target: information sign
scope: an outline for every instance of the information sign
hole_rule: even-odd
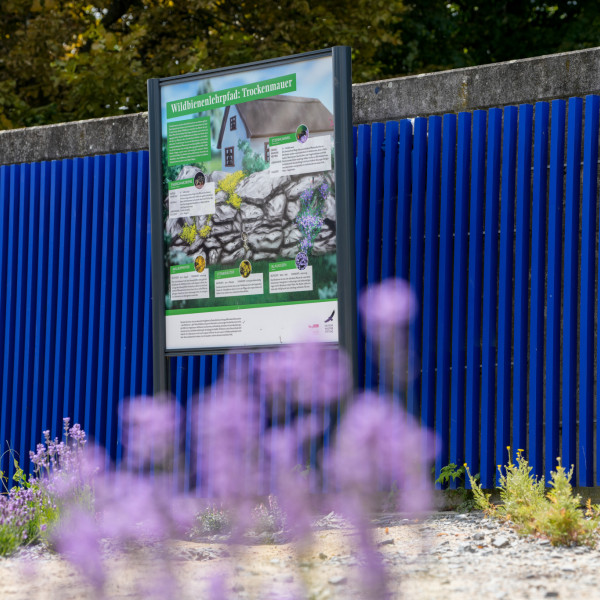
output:
[[[153,254],[154,343],[161,356],[262,349],[292,343],[308,335],[327,344],[342,344],[354,327],[354,306],[352,190],[352,154],[350,48],[336,48],[224,69],[148,81],[149,99]]]

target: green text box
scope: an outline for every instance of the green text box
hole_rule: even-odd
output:
[[[239,270],[237,269],[229,269],[225,270],[217,271],[215,273],[215,279],[219,279],[230,278],[238,276],[240,276]]]
[[[170,273],[172,274],[176,274],[189,272],[193,272],[195,269],[194,264],[186,264],[182,265],[175,265],[170,267]]]
[[[167,147],[168,165],[171,166],[195,163],[210,160],[211,158],[211,141],[210,118],[209,116],[172,123],[167,124]]]
[[[296,141],[296,135],[293,133],[290,134],[282,135],[269,138],[269,146],[273,147],[275,146],[284,144]]]

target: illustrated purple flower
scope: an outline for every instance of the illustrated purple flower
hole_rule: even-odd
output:
[[[323,183],[315,188],[310,187],[303,191],[300,196],[300,208],[295,220],[295,222],[301,235],[300,244],[300,252],[304,253],[311,256],[314,242],[321,230],[324,222],[324,216],[325,202],[329,192],[329,187],[327,183]]]

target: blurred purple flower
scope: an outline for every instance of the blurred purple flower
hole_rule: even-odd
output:
[[[373,507],[372,503],[378,489],[392,490],[395,485],[400,492],[395,509],[417,515],[426,512],[431,505],[432,488],[429,476],[429,465],[435,454],[435,440],[431,433],[420,427],[418,423],[391,399],[367,392],[356,400],[342,420],[329,466],[332,478],[339,487],[341,503],[340,508],[350,508],[352,513],[359,509],[368,514]]]
[[[129,463],[147,467],[152,463],[155,466],[168,466],[173,457],[175,434],[179,425],[176,415],[176,404],[172,399],[165,397],[140,397],[129,400],[122,409],[123,425],[123,442],[126,449]]]
[[[295,344],[286,349],[262,355],[258,369],[260,376],[258,380],[264,382],[268,394],[275,397],[283,397],[289,392],[297,403],[307,406],[316,405],[326,405],[336,401],[347,393],[351,385],[350,365],[348,357],[343,351],[326,348],[322,343],[308,341]]]
[[[213,496],[221,501],[226,509],[233,512],[234,534],[240,533],[249,526],[251,514],[251,500],[259,495],[262,489],[258,465],[259,439],[259,426],[257,405],[250,396],[246,388],[237,384],[220,382],[211,391],[211,399],[203,411],[201,429],[202,449],[200,459],[205,480],[203,493],[206,497]]]
[[[54,542],[59,553],[64,556],[76,567],[80,570],[83,575],[97,591],[102,592],[106,579],[106,574],[102,558],[100,543],[101,537],[99,527],[91,513],[77,508],[73,508],[67,512],[62,514],[58,526],[53,535]]]
[[[359,308],[363,319],[367,337],[372,342],[385,370],[392,376],[393,380],[399,383],[413,377],[416,366],[417,357],[409,355],[409,324],[418,312],[418,305],[416,297],[412,291],[408,282],[400,279],[388,279],[379,284],[370,286],[362,293],[359,303]]]
[[[316,504],[316,498],[311,492],[315,475],[312,470],[303,470],[299,458],[302,446],[308,438],[318,435],[322,430],[314,415],[310,415],[286,427],[274,428],[271,432],[271,439],[267,448],[271,465],[271,470],[274,474],[274,492],[285,517],[286,528],[298,542],[306,542],[310,538],[312,521],[317,509]]]
[[[224,574],[220,573],[211,577],[209,585],[209,591],[208,600],[226,600],[228,596],[226,588],[226,578]]]

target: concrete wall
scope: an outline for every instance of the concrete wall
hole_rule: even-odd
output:
[[[600,93],[600,48],[481,66],[353,85],[353,119],[355,124],[472,110],[478,109]],[[0,131],[0,164],[8,164],[141,150],[148,149],[147,112],[137,114],[14,130]]]

